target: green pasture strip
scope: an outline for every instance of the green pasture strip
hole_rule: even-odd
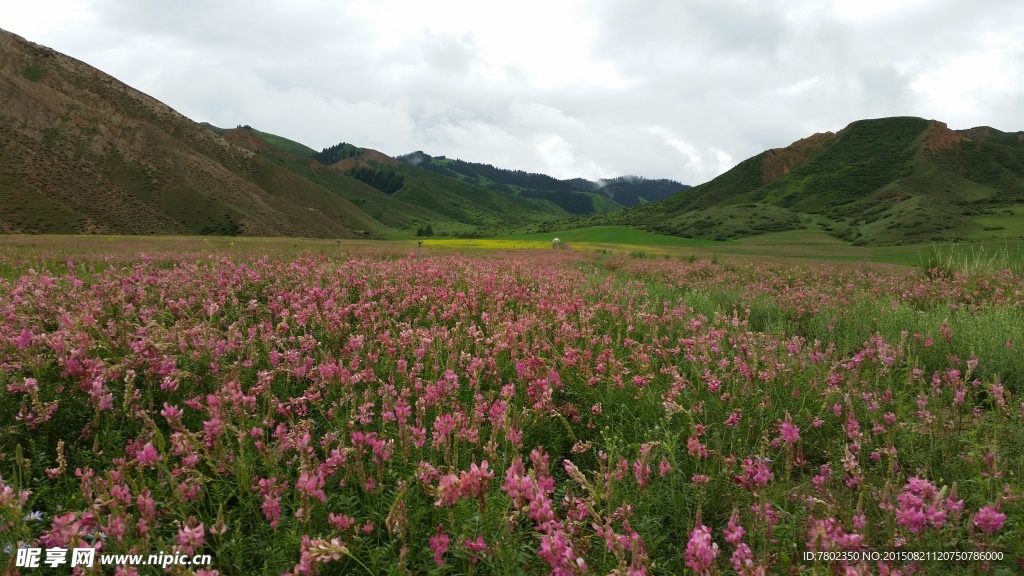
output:
[[[423,257],[453,251],[497,251],[531,249],[552,249],[551,239],[559,237],[562,249],[627,254],[640,258],[649,257],[688,259],[722,257],[748,259],[768,259],[874,263],[929,268],[940,262],[942,270],[970,272],[974,269],[1024,268],[1024,241],[1005,240],[867,247],[844,244],[827,235],[808,230],[781,232],[735,241],[722,242],[672,237],[624,227],[607,226],[584,229],[478,239],[423,237],[409,237],[381,240],[199,236],[32,235],[0,235],[0,253],[11,257],[0,260],[0,278],[15,278],[21,274],[16,256],[36,255],[39,262],[52,261],[53,272],[65,270],[67,259],[76,256],[176,252],[192,252],[229,255],[264,253],[278,257],[288,257],[307,252],[347,254],[352,252],[375,251],[406,255],[416,252],[419,240]]]
[[[509,236],[502,238],[508,240],[543,240],[550,244],[551,240],[557,237],[564,242],[580,242],[645,246],[712,246],[728,244],[732,242],[724,242],[677,237],[654,233],[640,229],[621,226],[598,226],[595,227]]]

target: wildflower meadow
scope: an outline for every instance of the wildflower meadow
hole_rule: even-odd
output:
[[[428,574],[1013,574],[1024,570],[1024,280],[1016,271],[972,273],[849,264],[791,264],[654,258],[565,250],[521,250],[467,254],[307,253],[286,257],[194,251],[108,254],[0,253],[0,295],[0,564],[7,574],[55,573],[54,569],[16,567],[16,549],[91,547],[110,554],[201,553],[213,557],[203,568],[77,567],[76,573],[233,575]]]

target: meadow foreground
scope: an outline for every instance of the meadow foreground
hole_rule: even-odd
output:
[[[171,574],[809,574],[1014,573],[1024,556],[1024,281],[1012,272],[963,275],[852,266],[718,263],[537,250],[424,258],[366,253],[342,258],[319,254],[285,258],[189,252],[110,256],[0,256],[19,276],[0,281],[0,560],[10,574],[51,571],[15,567],[15,548],[95,547],[105,554],[208,553],[214,562],[200,569],[173,567]],[[116,574],[144,574],[148,568],[121,566]]]

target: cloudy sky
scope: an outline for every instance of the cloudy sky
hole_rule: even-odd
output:
[[[243,123],[320,148],[344,141],[396,155],[416,150],[563,177],[596,178],[632,174],[699,184],[766,148],[779,147],[815,132],[834,131],[857,119],[910,114],[945,121],[954,129],[987,124],[1005,130],[1024,130],[1024,0],[518,0],[514,2],[471,0],[121,0],[35,0],[7,4],[0,15],[0,27],[78,58],[159,99],[193,119],[230,127]]]

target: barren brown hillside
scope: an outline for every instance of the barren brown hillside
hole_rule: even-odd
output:
[[[343,198],[270,163],[250,151],[230,143],[158,101],[77,60],[0,29],[0,232],[169,234],[190,233],[349,237],[379,230],[381,225]]]
[[[253,131],[239,128],[229,130],[221,136],[230,143],[253,152],[257,152],[272,147],[269,143]]]
[[[928,152],[933,152],[939,150],[956,147],[959,143],[970,139],[954,131],[949,129],[945,123],[933,120],[931,125],[926,132],[922,144],[923,151]]]

